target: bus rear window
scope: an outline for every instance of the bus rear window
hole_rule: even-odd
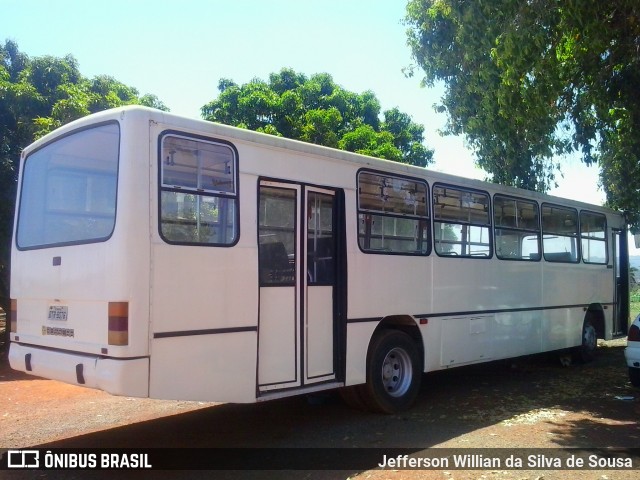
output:
[[[115,226],[117,179],[119,152],[119,127],[117,123],[111,122],[75,132],[60,138],[29,154],[24,162],[16,240],[18,249],[28,249],[104,241],[110,237]]]

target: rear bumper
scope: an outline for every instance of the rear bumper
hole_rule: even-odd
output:
[[[640,366],[640,345],[637,344],[640,342],[628,342],[633,345],[626,347],[624,353],[626,362],[628,367],[639,368]]]
[[[103,390],[109,393],[116,395],[139,397],[149,397],[149,361],[147,357],[142,358],[128,359],[105,358],[93,355],[86,355],[47,349],[12,342],[10,346],[9,359],[11,368],[33,375],[77,385]]]

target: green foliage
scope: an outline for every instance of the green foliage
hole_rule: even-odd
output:
[[[554,158],[577,151],[586,164],[599,163],[603,185],[610,205],[627,211],[633,224],[639,225],[640,199],[636,185],[640,179],[638,164],[640,157],[640,101],[637,93],[640,87],[640,4],[635,0],[585,0],[578,2],[570,0],[494,0],[490,2],[455,0],[410,0],[407,9],[408,38],[416,64],[425,72],[424,83],[445,82],[446,92],[439,109],[448,113],[447,134],[463,134],[475,152],[478,164],[492,175],[493,181],[543,191],[554,185],[559,166]]]
[[[129,104],[141,104],[167,110],[166,106],[153,95],[139,96],[138,91],[108,76],[101,76],[89,79],[82,76],[76,60],[70,55],[60,58],[49,56],[30,58],[20,51],[16,42],[8,41],[0,45],[0,280],[0,306],[7,308],[9,290],[8,279],[8,267],[19,158],[21,150],[31,142],[62,125],[86,115],[109,108]]]
[[[366,155],[402,162],[403,158],[402,152],[394,145],[394,137],[389,131],[376,132],[372,126],[365,124],[358,127],[353,131],[345,134],[337,145],[341,149],[346,150]]]
[[[278,73],[271,73],[267,82],[256,78],[244,85],[239,85],[229,79],[221,79],[218,84],[219,96],[201,109],[205,119],[271,134],[342,149],[419,166],[425,166],[432,162],[433,152],[422,143],[424,128],[413,122],[409,116],[396,108],[384,112],[380,118],[380,104],[374,93],[369,91],[359,94],[345,90],[334,82],[332,77],[326,73],[317,74],[307,77],[290,69],[283,69]]]

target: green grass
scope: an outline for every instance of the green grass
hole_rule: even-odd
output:
[[[639,313],[640,315],[640,299],[637,297],[633,298],[632,296],[630,303],[630,314],[631,322]]]

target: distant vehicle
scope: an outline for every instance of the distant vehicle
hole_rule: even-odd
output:
[[[631,384],[635,387],[640,387],[640,315],[638,315],[632,323],[629,329],[627,341],[627,346],[625,350],[625,357],[628,368],[629,376]]]
[[[574,350],[584,361],[593,357],[598,339],[626,335],[628,322],[628,261],[626,220],[619,211],[425,169],[138,107],[129,107],[102,112],[65,125],[26,148],[22,155],[11,262],[10,366],[28,373],[129,396],[247,403],[338,388],[350,404],[390,413],[410,407],[418,392],[423,372],[544,352]]]

